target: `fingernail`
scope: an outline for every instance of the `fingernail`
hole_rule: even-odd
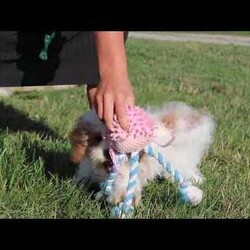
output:
[[[121,123],[121,127],[127,132],[129,129],[129,125],[127,121],[125,120],[124,119]]]
[[[109,130],[112,130],[112,124],[108,124],[106,125]]]

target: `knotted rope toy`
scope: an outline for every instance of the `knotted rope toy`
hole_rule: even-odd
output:
[[[142,108],[127,106],[127,112],[130,124],[130,127],[128,133],[121,128],[115,114],[113,121],[113,127],[111,131],[107,131],[106,135],[106,139],[110,149],[110,155],[113,162],[113,166],[106,181],[101,184],[101,193],[108,196],[112,194],[112,190],[119,168],[125,160],[129,160],[130,166],[129,178],[126,195],[124,201],[111,209],[111,217],[116,218],[131,218],[134,212],[133,201],[135,194],[135,190],[137,183],[137,179],[139,171],[139,152],[143,150],[148,155],[156,159],[161,166],[171,175],[173,180],[177,182],[179,186],[179,191],[181,199],[184,203],[188,203],[196,205],[202,200],[202,191],[183,178],[179,172],[172,166],[156,148],[155,132],[157,131],[157,126],[146,112]],[[166,145],[160,145],[157,143],[158,146],[168,146]]]

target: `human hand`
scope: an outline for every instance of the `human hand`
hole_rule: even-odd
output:
[[[92,96],[92,102],[100,119],[103,120],[108,129],[112,129],[112,123],[114,114],[116,114],[119,123],[122,128],[127,131],[129,128],[129,121],[126,113],[126,109],[127,105],[134,105],[135,101],[133,90],[128,77],[119,77],[112,73],[107,75],[103,76],[97,88],[93,91]]]
[[[120,126],[125,130],[129,130],[129,123],[126,111],[126,105],[134,105],[134,95],[128,76],[126,52],[124,42],[124,32],[100,32],[94,32],[95,36],[96,46],[98,58],[100,78],[100,82],[96,90],[92,92],[93,99],[92,103],[94,106],[100,119],[103,120],[108,129],[112,129],[112,123],[114,114],[116,114]]]

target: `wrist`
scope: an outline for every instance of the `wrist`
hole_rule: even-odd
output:
[[[128,79],[128,75],[127,68],[123,67],[122,67],[119,65],[109,65],[106,67],[100,68],[100,70],[99,71],[101,80],[108,79],[106,80],[110,80],[114,79],[116,82],[119,79],[124,79],[124,80]]]
[[[127,61],[125,48],[124,41],[124,32],[95,32],[95,36],[97,53],[98,58],[99,70],[101,77],[111,76],[122,77],[127,77],[128,73],[127,72]]]

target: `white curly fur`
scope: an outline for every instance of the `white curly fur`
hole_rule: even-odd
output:
[[[161,152],[164,156],[181,175],[193,182],[202,183],[204,179],[199,169],[199,165],[212,142],[215,124],[211,116],[201,112],[186,104],[178,102],[171,102],[159,108],[148,107],[147,110],[156,124],[160,125],[157,134],[157,141],[165,142],[169,140],[169,130],[175,137],[167,147],[161,147],[156,145],[156,149]],[[85,144],[86,150],[82,157],[73,180],[77,183],[81,182],[84,183],[88,182],[101,184],[107,177],[107,173],[103,165],[107,159],[104,153],[107,148],[104,140],[91,144],[91,134],[99,133],[102,136],[104,136],[104,127],[93,109],[82,116],[75,127],[82,128],[82,133],[88,135],[85,139]],[[138,183],[136,188],[134,204],[139,205],[141,198],[141,192],[143,187],[150,181],[154,180],[157,176],[161,176],[167,178],[171,177],[162,168],[156,160],[144,154],[140,159],[140,171],[138,177]],[[126,161],[121,167],[114,185],[113,191],[111,196],[107,197],[107,201],[113,204],[121,202],[125,195],[128,181],[129,171],[129,166]],[[195,205],[201,202],[201,200],[196,200]],[[102,196],[98,193],[96,197],[99,198]],[[74,139],[72,143],[74,146]]]

